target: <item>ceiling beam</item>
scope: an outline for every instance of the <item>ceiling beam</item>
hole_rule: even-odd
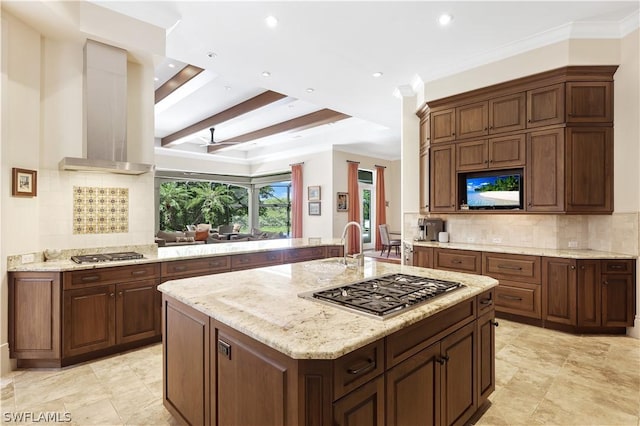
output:
[[[201,73],[204,69],[191,65],[186,65],[186,66],[157,89],[155,91],[155,103],[158,103],[196,76]]]
[[[268,127],[221,141],[219,144],[212,144],[207,147],[208,153],[212,153],[229,145],[247,142],[258,139],[277,134],[303,130],[342,120],[351,116],[337,112],[330,109],[323,109],[318,111],[273,125]]]
[[[182,138],[227,121],[257,109],[275,102],[287,96],[285,95],[271,91],[266,91],[248,100],[198,122],[161,139],[161,146],[165,147]]]

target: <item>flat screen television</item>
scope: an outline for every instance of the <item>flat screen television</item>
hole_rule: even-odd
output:
[[[523,175],[521,170],[504,170],[500,171],[476,173],[472,173],[465,175],[464,180],[466,191],[466,198],[465,202],[468,206],[470,210],[514,210],[523,209]]]

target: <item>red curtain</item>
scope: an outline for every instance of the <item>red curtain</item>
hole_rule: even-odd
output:
[[[376,216],[376,223],[375,230],[376,240],[375,247],[377,251],[382,250],[382,244],[379,227],[380,224],[386,224],[386,203],[385,190],[384,171],[385,167],[376,165],[376,204],[375,208]]]
[[[349,201],[348,220],[360,223],[360,206],[359,197],[358,174],[358,170],[359,162],[348,162],[348,187]],[[360,239],[363,237],[358,232],[356,228],[352,226],[349,229],[347,237],[348,245],[348,254],[353,254],[358,252],[360,247]]]
[[[302,164],[296,164],[291,166],[292,192],[292,238],[302,238],[303,234],[303,183]]]

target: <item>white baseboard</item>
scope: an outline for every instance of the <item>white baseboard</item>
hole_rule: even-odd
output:
[[[627,327],[627,329],[626,334],[637,339],[640,339],[640,315],[636,315],[635,319],[634,320],[634,326],[632,327]]]
[[[17,364],[15,360],[10,359],[9,352],[9,347],[8,343],[3,343],[5,344],[0,345],[0,376],[3,376],[16,369],[17,368]]]

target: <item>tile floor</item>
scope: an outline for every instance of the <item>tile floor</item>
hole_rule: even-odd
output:
[[[640,340],[622,336],[576,336],[498,319],[500,325],[496,330],[496,390],[491,397],[492,405],[476,425],[640,425]],[[37,414],[43,412],[70,413],[73,425],[172,425],[177,423],[162,405],[161,344],[135,351],[60,370],[32,371],[15,371],[1,379],[1,398],[2,424],[8,424],[7,415],[29,412]]]

